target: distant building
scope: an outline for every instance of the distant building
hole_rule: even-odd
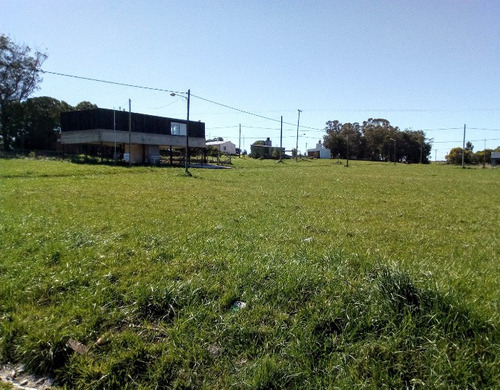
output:
[[[269,137],[264,141],[257,141],[251,145],[251,158],[260,158],[269,159],[273,158],[281,152],[283,157],[285,157],[285,148],[273,147]]]
[[[90,147],[98,146],[100,150],[112,155],[116,149],[120,159],[134,163],[152,163],[159,159],[160,149],[185,149],[186,143],[186,120],[161,117],[135,113],[130,114],[131,131],[129,131],[129,112],[98,108],[86,110],[61,113],[61,136],[60,140],[61,146],[85,151]],[[205,148],[205,123],[189,121],[189,147]]]
[[[211,142],[206,142],[206,146],[208,147],[212,146],[217,148],[218,151],[224,154],[235,155],[236,155],[236,145],[230,141],[209,141]]]
[[[307,156],[310,157],[318,158],[323,159],[330,159],[331,157],[331,153],[330,149],[328,149],[324,148],[321,141],[318,141],[315,148],[309,149],[307,151]]]
[[[500,165],[500,152],[491,152],[491,166],[494,167],[498,165]]]

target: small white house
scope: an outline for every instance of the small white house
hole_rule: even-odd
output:
[[[226,154],[235,155],[236,153],[236,145],[230,141],[212,141],[210,142],[206,142],[206,147],[212,146],[216,147],[221,153]]]
[[[330,149],[324,148],[324,147],[321,142],[322,141],[318,141],[315,148],[309,149],[307,151],[307,155],[313,157],[318,157],[321,159],[327,159],[331,158],[331,153]]]

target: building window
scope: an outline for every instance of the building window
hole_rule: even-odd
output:
[[[185,136],[186,134],[186,124],[182,123],[172,122],[171,125],[171,135],[178,135]]]

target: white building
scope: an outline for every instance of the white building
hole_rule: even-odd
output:
[[[321,142],[322,141],[318,141],[315,148],[309,149],[307,151],[307,156],[312,157],[320,158],[321,159],[330,159],[331,157],[331,153],[330,149],[328,149],[324,148]]]
[[[217,148],[221,153],[225,154],[236,155],[236,145],[230,141],[212,141],[210,142],[206,142],[206,146],[208,147],[213,146]]]

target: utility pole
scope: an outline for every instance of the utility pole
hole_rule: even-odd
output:
[[[113,110],[113,125],[114,143],[114,153],[113,155],[115,166],[117,162],[116,145],[116,118],[115,107]]]
[[[299,108],[298,110],[298,117],[297,128],[296,145],[296,154],[295,158],[297,162],[298,160],[298,143],[299,131],[300,117],[300,113],[302,112]]]
[[[390,140],[394,142],[394,164],[396,164],[396,139],[394,138],[390,138]]]
[[[345,136],[347,137],[347,145],[346,162],[346,167],[349,167],[349,135]]]
[[[463,142],[462,155],[462,168],[465,168],[465,147],[466,129],[466,124],[464,124]]]
[[[483,170],[485,167],[485,162],[486,158],[485,160],[486,154],[486,139],[484,139],[484,143],[483,158]]]
[[[131,130],[132,126],[131,115],[131,99],[129,99],[129,121],[128,125],[129,129],[129,168],[132,164],[132,160],[131,145]]]
[[[190,105],[190,89],[188,89],[187,93],[187,97],[183,95],[179,95],[175,92],[171,92],[169,96],[178,96],[182,97],[187,100],[187,113],[186,128],[186,132],[185,137],[186,135],[185,152],[185,176],[192,176],[188,169],[189,163],[188,165],[189,149],[189,123]]]
[[[282,140],[283,122],[283,116],[281,116],[281,120],[280,137],[280,143],[279,158],[279,162],[282,163]]]
[[[239,125],[239,143],[238,148],[239,152],[238,154],[240,159],[241,157],[241,122]]]
[[[188,166],[189,166],[188,162],[189,156],[189,124],[190,104],[190,89],[188,89],[187,94],[187,113],[186,134],[186,142],[185,163],[185,175],[187,176],[191,176],[191,174],[188,170]]]

